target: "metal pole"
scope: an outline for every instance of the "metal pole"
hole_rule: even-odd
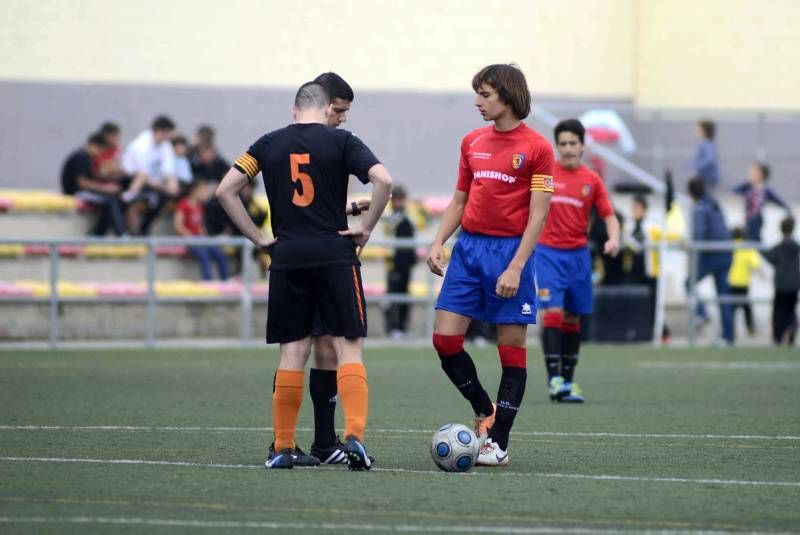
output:
[[[252,337],[252,304],[251,270],[253,245],[249,240],[241,246],[242,283],[241,300],[241,315],[240,338],[243,345],[250,341]]]
[[[147,293],[146,316],[146,346],[150,348],[154,347],[156,338],[156,292],[155,288],[156,270],[156,259],[154,242],[151,237],[147,243]]]
[[[694,324],[694,315],[697,302],[696,287],[696,281],[698,270],[698,265],[699,259],[696,251],[690,244],[689,253],[689,275],[687,291],[688,291],[688,297],[687,301],[688,305],[688,339],[689,347],[695,347],[696,339]]]
[[[756,157],[758,161],[765,162],[766,158],[765,137],[766,139],[765,126],[766,118],[764,112],[759,112],[757,115],[757,124]]]
[[[427,295],[428,299],[427,303],[426,320],[426,329],[425,333],[428,339],[432,338],[435,319],[435,296],[434,292],[435,276],[428,268],[427,273]]]
[[[49,243],[50,269],[50,297],[49,320],[49,346],[57,349],[60,331],[59,302],[58,284],[59,276],[59,256],[57,244]]]
[[[663,177],[665,172],[664,159],[664,150],[662,144],[661,134],[662,124],[662,115],[660,110],[656,110],[653,115],[653,143],[654,173],[656,177]]]
[[[665,258],[667,250],[667,235],[666,218],[664,224],[658,245],[658,256],[656,284],[655,293],[655,312],[653,332],[653,345],[658,347],[663,345],[663,334],[665,322],[665,299],[666,295],[665,288],[665,267],[666,263]],[[648,249],[644,254],[652,254],[652,250]]]

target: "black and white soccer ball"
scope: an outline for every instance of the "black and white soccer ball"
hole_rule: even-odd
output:
[[[431,454],[436,465],[442,470],[448,472],[467,472],[474,466],[477,459],[480,447],[479,441],[473,431],[466,426],[461,424],[450,423],[442,426],[433,435]]]

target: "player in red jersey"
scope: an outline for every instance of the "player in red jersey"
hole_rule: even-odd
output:
[[[538,289],[537,306],[544,311],[542,343],[548,378],[550,399],[564,402],[584,402],[582,390],[573,381],[580,345],[580,314],[591,314],[593,302],[591,274],[592,270],[590,254],[587,245],[590,212],[594,206],[606,225],[609,238],[604,245],[604,254],[616,256],[619,250],[619,225],[602,179],[581,162],[584,147],[585,129],[577,119],[561,121],[556,127],[554,133],[559,159],[554,168],[554,192],[547,222],[539,240],[535,262]]]
[[[433,342],[445,373],[470,404],[476,416],[476,433],[482,442],[478,464],[496,466],[508,464],[508,443],[510,430],[524,394],[526,382],[526,325],[536,323],[533,252],[546,219],[552,190],[553,151],[549,142],[522,122],[530,113],[530,95],[524,75],[515,65],[488,65],[473,77],[472,86],[476,93],[475,104],[485,121],[493,121],[494,125],[473,130],[462,141],[458,180],[455,193],[444,213],[427,261],[432,273],[444,275],[444,243],[461,226],[462,231],[455,246],[437,303]],[[463,347],[464,336],[472,318],[497,324],[498,346],[502,372],[495,406],[479,381],[474,363]]]

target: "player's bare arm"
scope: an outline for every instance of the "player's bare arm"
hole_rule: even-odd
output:
[[[387,169],[381,164],[376,164],[371,167],[368,172],[368,177],[373,186],[372,195],[370,201],[371,208],[363,219],[361,225],[338,232],[342,235],[350,236],[359,247],[363,247],[367,243],[372,231],[380,218],[390,198],[392,182],[392,178]]]
[[[603,219],[606,225],[609,238],[604,245],[604,254],[614,257],[616,257],[619,251],[620,243],[620,229],[619,222],[615,214],[613,214]]]
[[[269,239],[263,236],[258,228],[253,222],[239,196],[239,192],[250,180],[247,176],[235,168],[231,168],[227,173],[217,188],[216,195],[228,215],[239,230],[258,247],[265,248],[275,243],[276,239]]]
[[[430,249],[427,261],[430,270],[436,275],[443,276],[445,264],[444,259],[444,244],[453,234],[456,231],[460,224],[468,198],[468,193],[460,190],[456,190],[442,217],[441,223]]]
[[[546,221],[552,193],[540,191],[533,191],[531,196],[528,220],[517,251],[506,269],[497,280],[496,292],[499,297],[509,298],[515,296],[519,288],[520,277],[523,269],[534,249]]]

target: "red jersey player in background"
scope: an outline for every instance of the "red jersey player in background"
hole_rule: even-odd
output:
[[[487,66],[473,77],[472,86],[477,94],[475,104],[485,121],[493,121],[494,125],[473,130],[462,141],[458,180],[455,193],[444,213],[427,261],[432,273],[444,275],[444,243],[461,225],[462,231],[455,246],[437,303],[433,342],[446,375],[469,402],[476,417],[476,434],[482,443],[477,464],[495,466],[508,464],[508,443],[510,430],[524,394],[526,382],[526,326],[536,322],[533,252],[546,219],[552,190],[553,151],[550,142],[521,122],[530,113],[530,95],[524,75],[515,65]],[[495,406],[479,381],[474,363],[462,345],[471,318],[497,324],[498,348],[502,372]]]
[[[580,344],[580,315],[592,313],[593,302],[591,257],[587,245],[589,214],[594,206],[607,227],[609,239],[604,244],[604,254],[616,256],[619,250],[619,225],[602,179],[581,162],[584,145],[585,129],[577,119],[569,119],[559,123],[555,128],[554,135],[559,157],[554,169],[554,188],[549,217],[538,243],[535,264],[537,280],[537,306],[544,310],[542,342],[551,400],[580,403],[584,401],[582,391],[573,380]]]

